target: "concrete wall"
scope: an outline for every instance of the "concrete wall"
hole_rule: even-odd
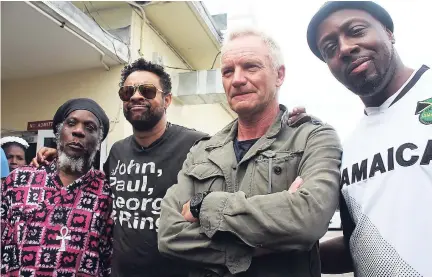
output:
[[[35,78],[6,81],[1,82],[1,125],[3,129],[8,129],[22,131],[26,130],[28,121],[51,120],[55,112],[61,104],[72,98],[85,97],[93,99],[103,107],[111,121],[111,129],[107,139],[107,145],[109,150],[114,142],[132,134],[131,125],[123,118],[122,103],[118,97],[118,86],[122,66],[118,65],[109,71],[102,69],[95,69],[76,71]],[[184,105],[179,101],[174,100],[168,111],[168,120],[174,123],[212,134],[218,131],[234,119],[225,111],[223,107],[218,104],[198,105]],[[182,61],[173,51],[146,23],[142,24],[142,20],[137,13],[132,12],[131,23],[131,52],[132,60],[137,59],[140,55],[138,51],[141,47],[141,53],[144,58],[152,60],[153,52],[157,52],[162,55],[164,64],[173,67],[187,68]],[[174,75],[187,70],[167,69],[168,73]]]
[[[227,124],[233,120],[232,116],[226,112],[224,108],[218,104],[194,105],[183,105],[181,101],[172,100],[173,102],[167,111],[168,119],[170,122],[199,130],[210,134],[214,134],[221,129]],[[163,57],[163,64],[167,66],[187,69],[187,65],[182,60],[152,28],[146,23],[142,24],[142,19],[135,11],[132,16],[131,46],[134,59],[139,58],[138,50],[140,49],[141,56],[146,59],[151,61],[153,57],[153,53],[156,52]],[[172,79],[181,72],[186,72],[189,70],[173,69],[166,67],[166,71],[171,75]],[[128,132],[133,131],[129,126],[125,126]]]
[[[27,129],[27,121],[51,120],[58,107],[71,98],[84,97],[90,98],[99,103],[106,112],[111,122],[111,129],[108,137],[107,144],[109,149],[114,142],[132,134],[131,125],[124,119],[121,102],[117,94],[120,75],[121,65],[108,71],[96,69],[64,73],[37,78],[3,81],[1,87],[1,128],[22,131]],[[218,104],[185,106],[174,100],[167,113],[169,121],[181,125],[208,133],[214,134],[234,119]]]
[[[218,104],[190,105],[186,106],[179,104],[174,100],[172,104],[167,111],[168,119],[170,122],[181,125],[186,127],[195,129],[206,133],[212,135],[219,131],[229,123],[235,119],[226,112],[222,106]]]
[[[133,12],[132,14],[131,37],[131,45],[133,56],[132,54],[133,59],[139,58],[140,56],[150,61],[152,60],[153,56],[153,52],[159,53],[163,58],[163,64],[166,66],[182,68],[187,68],[183,62],[159,35],[146,23],[143,24],[141,17],[137,13]],[[188,71],[186,70],[182,70],[166,68],[167,72],[170,74],[177,74],[180,72]]]
[[[131,19],[132,9],[128,6],[124,6],[116,8],[104,9],[99,11],[90,13],[98,22],[100,26],[107,30],[122,28],[131,25]],[[89,9],[93,6],[86,4]],[[84,9],[80,9],[84,12],[87,11]]]
[[[54,114],[60,105],[72,98],[85,97],[90,98],[99,103],[106,112],[111,122],[111,128],[107,143],[110,149],[112,143],[124,137],[123,131],[124,119],[121,109],[121,102],[117,95],[120,72],[122,67],[118,66],[108,71],[101,69],[95,69],[71,72],[41,77],[35,78],[6,81],[2,81],[1,88],[1,127],[5,129],[9,129],[22,131],[27,129],[27,122],[31,121],[52,120]]]

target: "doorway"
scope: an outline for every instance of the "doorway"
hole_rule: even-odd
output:
[[[33,156],[34,158],[35,156],[37,151],[39,151],[42,147],[57,148],[56,141],[56,139],[53,131],[51,130],[38,130],[36,150]],[[107,156],[107,139],[105,139],[101,144],[100,148],[97,152],[93,163],[93,167],[98,170],[103,170],[103,165],[106,160]]]

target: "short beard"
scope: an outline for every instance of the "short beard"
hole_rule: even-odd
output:
[[[73,157],[68,155],[63,151],[63,147],[60,138],[60,132],[63,126],[63,123],[58,124],[56,138],[58,158],[58,169],[71,174],[84,174],[91,168],[98,150],[99,150],[100,146],[103,136],[103,131],[101,127],[99,138],[97,145],[88,155],[79,157]]]
[[[385,72],[381,73],[377,72],[377,76],[375,76],[369,80],[365,80],[361,85],[357,86],[353,86],[353,89],[351,89],[355,94],[361,97],[372,97],[377,95],[384,91],[388,85],[392,78],[388,76],[394,76],[396,69],[394,66],[395,53],[395,49],[392,44],[390,55],[390,59],[388,67]]]
[[[150,107],[146,112],[141,115],[141,117],[137,120],[132,120],[131,117],[131,113],[128,111],[124,111],[124,115],[126,119],[130,122],[134,129],[138,131],[148,131],[154,128],[157,124],[162,118],[165,112],[165,108],[161,107],[157,107],[153,109]]]
[[[365,80],[362,84],[358,86],[354,86],[353,90],[352,88],[351,90],[357,95],[361,97],[370,97],[375,95],[381,91],[380,87],[384,79],[382,75],[379,75],[375,76],[370,80]]]

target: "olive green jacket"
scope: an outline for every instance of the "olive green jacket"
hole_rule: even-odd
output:
[[[261,276],[265,277],[280,276],[288,277],[295,276],[321,276],[318,248],[318,240],[326,233],[330,220],[338,205],[340,173],[339,168],[341,161],[342,150],[338,136],[332,127],[305,115],[289,126],[284,121],[286,108],[280,104],[280,113],[265,135],[258,140],[238,163],[234,152],[233,141],[237,134],[237,119],[211,138],[200,142],[191,149],[178,176],[178,182],[168,190],[161,204],[160,226],[158,236],[159,249],[162,254],[182,259],[191,265],[190,276]],[[181,214],[183,205],[197,193],[209,190],[213,191],[203,200],[198,222],[194,223],[187,222]],[[298,175],[305,181],[296,192],[292,193],[287,190]]]

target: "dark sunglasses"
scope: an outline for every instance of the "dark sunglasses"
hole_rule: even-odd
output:
[[[139,92],[144,98],[149,99],[153,99],[155,98],[158,91],[159,91],[163,94],[165,93],[161,90],[157,88],[152,84],[139,84],[141,85],[128,86],[124,86],[120,87],[119,92],[119,96],[122,101],[129,101],[135,93],[137,89]]]

